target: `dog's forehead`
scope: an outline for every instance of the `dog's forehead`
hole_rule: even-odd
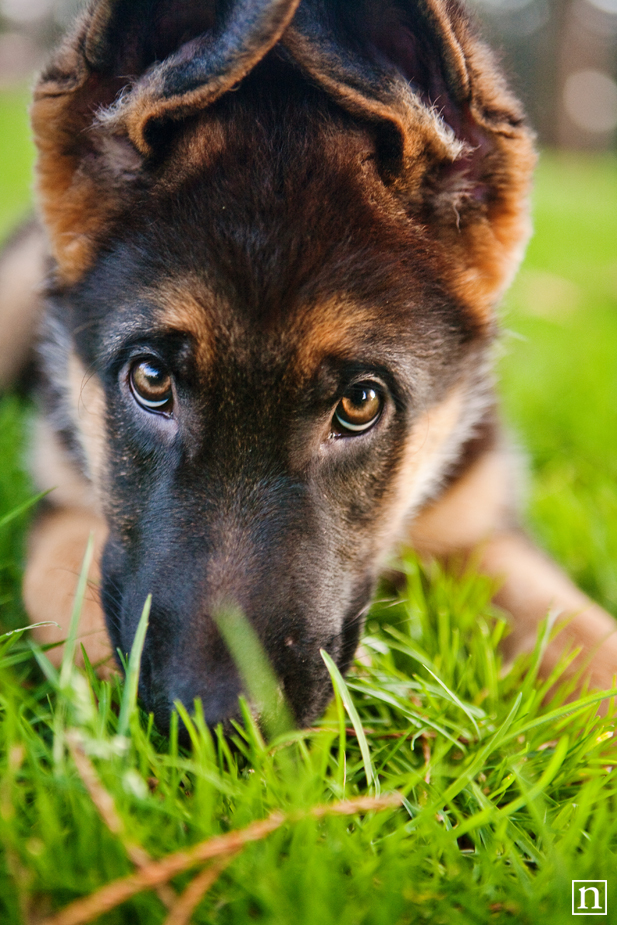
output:
[[[200,378],[207,379],[213,374],[219,377],[231,368],[284,374],[303,382],[311,381],[327,362],[328,368],[355,362],[376,367],[400,353],[405,354],[410,350],[395,311],[389,314],[386,305],[359,299],[356,294],[344,291],[327,293],[307,301],[289,299],[289,309],[275,316],[249,311],[213,288],[197,274],[189,274],[141,287],[136,298],[117,305],[113,317],[105,327],[102,354],[111,359],[130,344],[166,341],[188,344]]]
[[[90,313],[106,320],[99,328],[105,341],[89,352],[108,355],[134,338],[165,331],[188,335],[204,376],[222,361],[249,367],[290,368],[301,379],[310,379],[327,356],[379,365],[399,349],[410,356],[452,344],[452,340],[477,334],[475,313],[447,288],[447,255],[421,220],[402,207],[400,197],[382,177],[371,132],[320,100],[300,98],[293,106],[258,95],[255,99],[229,96],[216,111],[205,113],[179,131],[146,196],[129,205],[86,283],[76,321],[82,325]]]
[[[182,170],[165,172],[154,194],[125,218],[125,231],[111,254],[104,257],[87,284],[86,302],[94,300],[96,314],[105,315],[106,348],[112,350],[117,341],[153,330],[185,333],[193,341],[199,362],[205,370],[222,351],[255,360],[257,347],[308,375],[326,355],[357,356],[369,342],[373,349],[428,329],[432,337],[442,322],[457,329],[473,324],[468,310],[444,288],[441,258],[421,224],[405,214],[380,177],[371,156],[371,141],[365,134],[310,122],[299,136],[291,130],[298,114],[292,116],[287,132],[269,134],[256,122],[240,133],[223,124],[216,133],[210,119],[194,127],[179,140]],[[212,155],[212,135],[218,136],[218,154]],[[303,157],[294,157],[294,148],[301,143]]]

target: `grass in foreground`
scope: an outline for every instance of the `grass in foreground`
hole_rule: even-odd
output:
[[[199,714],[186,718],[193,750],[183,752],[173,729],[169,742],[159,737],[149,718],[134,708],[135,684],[99,681],[66,665],[58,675],[37,652],[46,680],[28,684],[30,653],[18,634],[3,639],[0,823],[5,865],[0,871],[0,922],[34,922],[65,908],[49,921],[59,925],[82,922],[129,923],[378,923],[563,922],[570,909],[570,879],[609,879],[609,903],[617,901],[617,883],[611,883],[617,827],[612,706],[606,718],[597,717],[598,694],[564,704],[564,690],[542,704],[553,679],[537,683],[536,669],[541,649],[504,673],[495,652],[506,625],[490,608],[490,583],[472,573],[456,581],[434,570],[429,574],[409,557],[405,593],[375,605],[364,644],[371,658],[356,666],[320,725],[311,730],[285,734],[267,744],[249,717],[230,743],[208,732]],[[89,895],[87,904],[70,904]]]
[[[319,727],[266,745],[250,721],[235,735],[235,750],[205,730],[198,713],[191,727],[194,745],[190,753],[158,735],[148,718],[133,708],[132,684],[105,683],[66,668],[63,676],[41,671],[21,634],[0,638],[0,923],[34,925],[82,897],[94,896],[86,916],[55,919],[59,923],[95,920],[111,925],[295,923],[391,925],[395,923],[560,923],[571,920],[571,879],[608,879],[610,909],[617,900],[617,879],[614,875],[617,826],[614,715],[597,718],[594,697],[564,705],[564,690],[542,704],[547,684],[534,683],[538,654],[504,672],[495,651],[506,626],[490,606],[490,583],[471,573],[458,581],[407,559],[408,586],[397,599],[377,603],[368,624],[369,665],[358,663]],[[544,158],[536,194],[536,236],[509,302],[502,368],[505,405],[531,454],[530,526],[580,583],[611,610],[617,611],[617,282],[617,171],[615,159]],[[2,521],[33,494],[20,465],[28,408],[14,397],[0,400],[0,617],[4,630],[24,625],[18,586],[28,513]],[[6,232],[26,201],[30,155],[22,93],[0,98],[0,117],[12,150],[0,150],[0,229]],[[185,852],[201,845],[194,865]],[[98,891],[108,886],[105,912]]]

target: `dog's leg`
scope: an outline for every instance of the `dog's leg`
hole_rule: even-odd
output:
[[[550,613],[557,614],[557,622],[563,624],[562,630],[547,648],[542,667],[544,673],[548,674],[566,649],[580,648],[581,652],[569,670],[574,671],[587,664],[586,672],[592,686],[599,689],[611,689],[617,669],[617,622],[600,607],[589,600],[548,557],[540,551],[517,525],[513,501],[513,467],[507,450],[491,449],[479,457],[455,483],[433,504],[422,512],[412,525],[410,540],[413,547],[421,554],[428,554],[445,560],[462,559],[476,552],[480,570],[498,579],[501,584],[494,601],[512,616],[514,628],[503,646],[508,659],[521,651],[533,649],[539,624]]]
[[[75,593],[89,536],[94,536],[94,558],[80,617],[76,658],[78,664],[82,663],[81,643],[85,649],[92,664],[96,665],[107,660],[98,673],[103,674],[113,665],[109,641],[99,600],[99,562],[107,531],[104,521],[84,508],[51,508],[42,514],[30,537],[28,561],[23,584],[24,602],[32,623],[37,623],[50,621],[58,625],[39,627],[33,630],[34,639],[42,645],[63,640],[67,637]],[[64,646],[59,646],[48,651],[49,660],[57,666],[61,662]]]
[[[42,644],[62,641],[67,636],[78,579],[90,535],[94,537],[94,556],[80,619],[78,641],[83,644],[93,665],[109,658],[108,667],[112,666],[111,652],[99,599],[99,564],[107,533],[107,526],[99,512],[95,494],[89,481],[83,476],[58,436],[45,419],[40,418],[35,427],[31,467],[34,480],[39,489],[50,491],[47,507],[42,510],[29,538],[28,558],[23,587],[24,602],[32,624],[50,621],[60,625],[36,628],[33,632],[36,641]],[[63,646],[49,650],[49,659],[56,665],[62,660]],[[77,661],[81,662],[81,647],[76,654]],[[106,673],[104,665],[99,674]]]

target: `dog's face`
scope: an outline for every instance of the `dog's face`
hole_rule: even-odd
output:
[[[299,724],[307,724],[329,700],[330,684],[319,650],[325,647],[344,671],[350,663],[380,566],[411,514],[434,494],[487,408],[484,358],[491,331],[490,307],[504,284],[525,232],[522,178],[514,183],[515,160],[530,159],[527,135],[501,112],[497,141],[475,113],[471,90],[464,106],[447,87],[449,41],[411,4],[392,5],[385,20],[334,2],[325,20],[319,4],[304,3],[282,43],[266,54],[284,31],[298,3],[247,3],[226,13],[244,28],[242,48],[228,55],[231,78],[207,97],[212,79],[199,73],[224,47],[228,33],[205,3],[155,3],[159,31],[138,38],[130,3],[96,3],[64,57],[42,80],[34,110],[42,206],[57,262],[48,329],[49,401],[70,406],[67,441],[96,486],[110,530],[103,561],[102,597],[113,645],[128,652],[146,595],[153,593],[153,605],[142,665],[141,696],[164,727],[174,700],[201,698],[209,724],[235,716],[242,683],[216,625],[229,607],[239,608],[253,624]],[[369,75],[388,53],[407,96],[397,111],[399,96],[376,103],[352,74],[348,93],[342,74],[353,65]],[[93,122],[93,106],[109,106],[131,68],[147,74]],[[245,48],[253,49],[253,64],[237,74],[232,68]],[[423,89],[405,81],[412,64],[425,79]],[[109,50],[120,30],[129,31],[123,53]],[[441,95],[449,127],[428,104]],[[59,94],[68,59],[75,76]],[[234,93],[224,91],[243,76]]]

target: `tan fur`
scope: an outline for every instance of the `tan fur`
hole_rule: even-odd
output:
[[[358,346],[366,342],[367,329],[375,325],[375,313],[368,307],[362,307],[352,302],[336,298],[311,307],[307,312],[301,314],[290,334],[299,346],[294,359],[294,363],[299,375],[309,378],[313,376],[325,357],[331,355],[357,357]]]
[[[84,645],[93,664],[104,663],[98,672],[104,674],[113,667],[109,642],[99,601],[98,587],[100,576],[98,564],[107,533],[106,523],[87,509],[67,507],[53,510],[42,517],[31,535],[27,568],[24,579],[23,591],[24,603],[33,623],[50,621],[60,625],[41,627],[33,630],[34,639],[42,645],[60,642],[67,636],[77,582],[89,537],[92,532],[95,542],[95,557],[81,614],[78,641]],[[62,658],[63,646],[49,650],[48,657],[57,666]],[[78,664],[83,662],[80,649],[77,653]]]
[[[600,607],[592,602],[515,526],[516,518],[513,485],[516,475],[511,457],[502,448],[485,453],[441,498],[421,512],[412,524],[408,536],[410,544],[420,553],[447,559],[454,557],[459,563],[473,554],[481,571],[497,579],[501,585],[493,600],[513,618],[513,630],[505,641],[504,650],[508,658],[534,647],[540,622],[550,614],[563,629],[547,649],[542,666],[545,675],[551,671],[565,650],[578,648],[582,651],[569,670],[570,674],[589,663],[586,677],[594,688],[611,689],[617,667],[617,622]]]
[[[491,170],[499,173],[498,195],[493,195],[485,216],[470,219],[461,226],[457,214],[455,225],[458,234],[450,227],[449,244],[461,258],[466,270],[453,274],[452,283],[460,295],[482,320],[488,319],[517,270],[530,234],[529,203],[532,175],[536,160],[532,134],[524,121],[521,105],[508,89],[489,48],[472,35],[465,21],[459,17],[449,20],[442,0],[428,0],[430,15],[443,35],[449,35],[444,47],[458,74],[465,74],[459,93],[461,99],[466,99],[475,121],[484,131],[495,149],[491,157]]]
[[[488,321],[518,269],[531,233],[531,223],[529,213],[530,178],[537,159],[530,137],[522,135],[514,140],[508,139],[510,157],[507,182],[501,195],[489,208],[489,215],[468,228],[462,236],[458,227],[458,215],[446,236],[451,255],[450,266],[458,269],[451,274],[451,285],[481,321]],[[459,257],[460,263],[451,257],[455,254]],[[498,143],[505,146],[505,142],[500,139]],[[461,273],[460,266],[466,267]]]
[[[515,502],[513,462],[509,454],[502,449],[495,449],[485,454],[466,472],[436,501],[424,508],[411,525],[409,540],[414,549],[423,554],[445,557],[462,550],[469,550],[484,542],[497,530],[504,530],[512,526],[515,521]]]
[[[514,630],[505,642],[505,652],[510,658],[521,651],[530,650],[534,646],[540,621],[550,614],[562,628],[556,639],[549,645],[543,660],[543,674],[547,674],[553,669],[565,650],[580,649],[580,654],[569,669],[569,674],[585,666],[587,679],[592,687],[606,690],[615,687],[617,668],[617,622],[599,606],[588,599],[557,566],[540,552],[522,532],[513,531],[494,535],[482,550],[480,569],[503,582],[494,601],[514,617]]]
[[[434,480],[438,473],[443,473],[444,461],[441,457],[448,444],[452,439],[462,415],[464,406],[464,390],[458,385],[442,403],[426,412],[415,426],[405,449],[404,461],[398,476],[395,492],[398,507],[403,501],[408,511],[416,509],[418,505],[434,487]]]
[[[59,440],[58,436],[45,418],[39,417],[35,423],[33,437],[33,451],[30,462],[30,470],[38,490],[50,492],[49,499],[54,506],[70,508],[74,507],[88,509],[93,511],[97,510],[97,499],[92,483],[80,473]]]
[[[0,349],[0,390],[7,387],[19,374],[31,348],[34,330],[37,326],[42,310],[43,302],[39,292],[45,273],[48,250],[44,234],[39,227],[33,226],[31,231],[8,247],[0,262],[0,325],[2,349]]]
[[[58,275],[69,284],[76,282],[91,264],[95,253],[96,242],[117,210],[118,203],[112,189],[108,189],[107,195],[102,197],[98,186],[88,174],[79,171],[80,157],[76,152],[74,138],[80,136],[86,125],[77,120],[72,110],[80,93],[76,88],[86,83],[83,62],[75,61],[76,75],[68,88],[56,82],[46,83],[36,91],[31,113],[32,126],[39,153],[37,164],[37,196],[44,221],[49,232],[51,252],[58,265]]]
[[[196,347],[196,359],[201,369],[207,369],[211,363],[214,353],[214,335],[210,320],[212,314],[196,295],[204,288],[201,280],[184,278],[181,283],[175,280],[160,286],[154,292],[148,292],[149,301],[159,307],[157,317],[161,325],[165,328],[189,335]],[[208,293],[204,293],[204,298],[208,298]]]
[[[33,623],[50,621],[60,625],[37,628],[32,633],[40,645],[61,642],[67,635],[75,590],[90,533],[95,535],[95,556],[80,622],[80,639],[93,665],[107,658],[111,654],[98,593],[99,571],[98,564],[107,533],[105,521],[97,512],[99,506],[92,483],[81,474],[45,418],[38,418],[35,425],[34,443],[35,449],[31,462],[31,470],[38,489],[49,492],[48,499],[54,507],[40,518],[30,536],[27,567],[23,585],[24,603]],[[61,661],[64,647],[58,646],[49,652],[50,661],[57,666]],[[114,667],[110,660],[102,669],[103,674]],[[82,662],[80,650],[77,659]]]
[[[426,411],[415,424],[408,438],[401,465],[395,478],[382,516],[381,547],[388,552],[405,534],[410,517],[436,492],[449,463],[455,458],[459,448],[458,436],[466,408],[464,387],[458,386],[439,405]]]
[[[87,373],[78,357],[72,353],[69,362],[69,386],[71,398],[71,406],[74,414],[81,445],[88,463],[89,475],[96,496],[100,497],[104,484],[105,457],[106,449],[105,399],[102,387],[95,373]]]

